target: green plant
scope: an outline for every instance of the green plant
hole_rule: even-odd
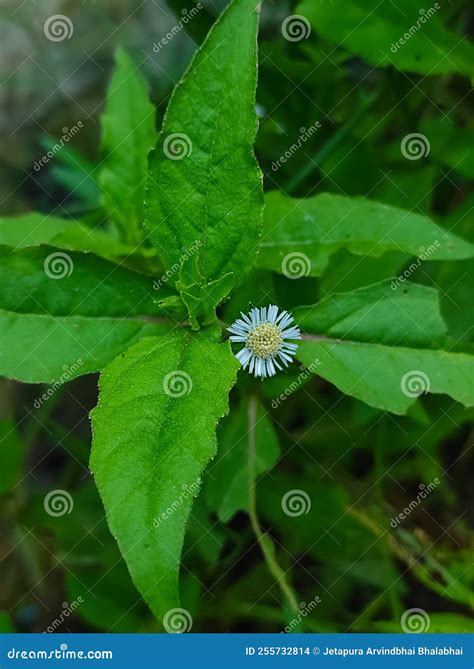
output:
[[[172,95],[159,137],[154,132],[154,115],[145,84],[128,55],[120,49],[103,120],[103,159],[97,181],[102,193],[100,211],[107,215],[107,227],[94,228],[92,211],[82,222],[34,213],[0,221],[0,374],[23,382],[53,384],[66,374],[68,380],[100,370],[99,403],[92,413],[93,439],[90,466],[107,514],[108,523],[135,585],[159,621],[180,606],[178,577],[187,521],[196,495],[225,523],[239,511],[246,511],[269,572],[281,588],[286,620],[297,616],[301,605],[271,538],[261,527],[256,496],[258,477],[271,470],[280,457],[277,434],[264,406],[279,409],[290,395],[305,388],[312,374],[331,383],[345,396],[361,401],[359,411],[410,415],[417,425],[429,419],[418,398],[429,393],[448,396],[464,407],[474,407],[474,356],[470,342],[455,340],[441,316],[437,290],[408,280],[422,262],[461,261],[474,257],[474,245],[424,215],[369,199],[326,193],[298,199],[274,189],[263,197],[262,176],[253,153],[257,127],[256,105],[258,1],[234,0],[213,28]],[[245,376],[228,339],[228,327],[250,304],[265,308],[274,303],[290,310],[303,338],[292,349],[301,366],[262,381]],[[261,493],[276,510],[287,492],[300,492],[282,479]],[[366,268],[344,291],[330,290],[347,274],[347,268],[363,262]],[[209,479],[205,469],[218,453],[216,427],[229,410],[229,392],[236,385],[233,409],[219,429],[220,451]],[[304,2],[301,11],[322,21],[322,31],[334,31],[323,19],[331,4],[314,9]],[[308,500],[301,495],[289,500],[285,525]],[[354,512],[354,519],[369,533],[379,531],[370,519]],[[349,40],[349,48],[366,56],[367,42]],[[328,281],[328,294],[317,300],[317,279]],[[334,508],[344,508],[340,490],[332,490]],[[409,559],[408,548],[388,545],[402,559]],[[467,61],[460,49],[455,61],[464,72]],[[462,590],[456,601],[471,601]],[[384,420],[378,438],[383,445]],[[418,576],[429,581],[426,568]],[[350,11],[361,11],[353,1]],[[423,61],[423,72],[433,63]]]

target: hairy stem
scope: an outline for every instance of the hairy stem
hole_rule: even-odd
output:
[[[248,463],[249,485],[249,513],[251,525],[269,570],[277,583],[290,608],[293,612],[298,613],[300,609],[296,596],[286,578],[286,574],[277,562],[275,557],[273,544],[267,535],[262,532],[258,518],[257,511],[256,488],[255,457],[255,442],[256,440],[255,431],[257,416],[257,398],[253,395],[249,398],[248,415]]]

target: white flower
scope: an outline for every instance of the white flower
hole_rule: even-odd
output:
[[[298,346],[287,341],[290,340],[301,339],[300,329],[295,325],[293,317],[286,311],[279,312],[278,306],[270,305],[269,307],[253,308],[247,316],[241,312],[242,318],[237,319],[228,329],[231,334],[230,341],[246,344],[236,355],[245,370],[249,366],[249,373],[262,378],[275,375],[277,369],[282,370],[281,362],[285,367],[292,361]]]

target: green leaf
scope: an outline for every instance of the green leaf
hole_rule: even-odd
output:
[[[92,229],[76,220],[63,218],[46,214],[32,212],[16,216],[0,218],[0,244],[11,246],[18,249],[45,244],[50,244],[60,248],[81,251],[92,251],[102,256],[111,258],[115,256],[129,254],[133,249],[120,242],[100,229]]]
[[[199,330],[201,321],[203,325],[209,325],[216,320],[216,308],[228,295],[232,289],[234,281],[233,273],[224,275],[215,281],[208,282],[200,275],[196,255],[184,264],[181,269],[177,286],[180,291],[181,298],[187,308],[191,325],[194,330]]]
[[[173,330],[173,325],[166,323],[148,323],[139,319],[101,318],[88,318],[80,316],[59,317],[42,314],[21,314],[0,310],[0,375],[9,378],[28,383],[44,383],[60,385],[79,376],[99,371],[127,348],[141,339],[150,335],[166,333]]]
[[[379,258],[367,256],[360,256],[355,259],[353,254],[344,249],[342,249],[331,256],[328,266],[320,280],[320,287],[322,296],[336,292],[343,292],[383,281],[402,274],[408,262],[407,254],[394,251],[388,252]],[[425,271],[425,267],[421,268]]]
[[[182,264],[183,254],[200,242],[198,256],[201,275],[211,282],[232,271],[237,283],[243,279],[255,262],[261,226],[261,213],[263,205],[261,175],[252,149],[257,127],[255,104],[258,14],[259,0],[234,0],[215,25],[201,49],[197,52],[187,73],[176,89],[170,101],[156,150],[150,155],[150,177],[147,190],[146,224],[167,270]]]
[[[181,288],[180,293],[183,301],[187,308],[193,330],[199,329],[201,319],[204,326],[208,325],[216,320],[216,308],[227,296],[231,290],[234,282],[234,276],[231,272],[214,281],[206,283],[194,283],[189,286]]]
[[[278,192],[272,192],[267,195],[264,223],[264,231],[258,263],[259,267],[274,270],[294,278],[305,275],[318,276],[323,273],[332,254],[343,247],[355,255],[379,257],[386,253],[396,251],[417,256],[424,251],[427,260],[460,259],[474,257],[474,246],[433,223],[425,216],[361,198],[351,198],[325,193],[306,199],[291,199]]]
[[[440,291],[441,312],[447,324],[449,333],[457,341],[474,341],[474,311],[472,307],[472,288],[474,284],[474,263],[469,260],[451,264],[441,263],[431,264],[426,268],[421,267],[414,277],[415,280],[432,285]]]
[[[203,470],[216,451],[215,427],[218,421],[228,410],[228,393],[234,382],[238,365],[228,345],[215,342],[205,332],[194,335],[181,331],[163,337],[146,339],[115,360],[101,375],[99,405],[92,413],[93,439],[91,465],[107,514],[112,534],[116,537],[135,584],[157,617],[162,618],[170,608],[178,606],[178,574],[186,521],[189,515],[193,499],[197,495]]]
[[[399,70],[429,75],[457,72],[473,77],[474,48],[467,39],[444,27],[439,12],[440,6],[435,3],[426,12],[410,0],[397,0],[397,2],[379,2],[379,0],[333,0],[333,2],[315,2],[311,0],[305,0],[297,7],[297,13],[306,17],[319,35],[357,55],[362,57],[369,63],[377,67],[395,66]]]
[[[247,511],[249,507],[249,490],[252,483],[249,478],[248,459],[248,400],[244,400],[237,409],[232,412],[222,425],[218,432],[219,452],[215,461],[206,473],[205,495],[210,508],[216,511],[220,520],[227,523],[240,510]],[[258,405],[255,432],[255,475],[259,476],[270,470],[275,464],[279,456],[280,451],[276,434],[273,425],[264,408]]]
[[[393,284],[387,282],[330,297],[314,306],[295,309],[294,317],[304,332],[316,335],[305,335],[296,355],[307,367],[317,364],[317,373],[334,384],[343,392],[376,407],[399,414],[404,414],[423,392],[445,393],[466,406],[474,406],[474,388],[472,381],[474,370],[474,355],[453,351],[446,336],[446,327],[439,313],[438,297],[435,290],[414,284],[392,289]]]
[[[2,288],[0,295],[0,373],[8,377],[32,383],[42,382],[54,383],[99,370],[141,336],[169,331],[173,327],[172,323],[146,322],[136,317],[160,315],[159,301],[167,298],[171,292],[165,285],[155,292],[152,277],[125,268],[94,255],[60,251],[50,246],[14,251],[8,247],[0,247],[0,281]]]
[[[68,200],[60,206],[70,211],[75,209],[86,210],[98,209],[100,202],[100,190],[95,177],[96,165],[87,159],[78,151],[71,146],[63,145],[60,151],[57,151],[58,140],[47,135],[41,138],[40,143],[46,152],[51,151],[55,154],[49,171],[54,182],[61,186],[64,191],[71,194],[72,204]]]
[[[0,245],[0,282],[2,289],[0,296],[0,309],[26,314],[48,314],[53,316],[116,317],[151,316],[161,313],[157,303],[173,294],[165,284],[155,291],[153,277],[126,268],[89,253],[64,252],[52,247],[44,246],[16,251]]]
[[[118,49],[116,53],[116,68],[109,87],[105,112],[102,118],[103,137],[102,142],[103,163],[98,179],[103,191],[103,204],[109,216],[117,222],[126,240],[134,242],[138,240],[143,219],[143,206],[147,174],[147,162],[148,154],[155,141],[155,109],[150,101],[146,84],[133,61],[124,50]]]

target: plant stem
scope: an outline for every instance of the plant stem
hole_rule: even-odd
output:
[[[269,570],[280,588],[290,608],[293,612],[298,613],[300,609],[296,596],[286,578],[286,574],[276,560],[274,553],[274,547],[267,535],[262,532],[258,518],[257,511],[256,488],[255,457],[255,444],[256,440],[255,431],[257,416],[257,399],[255,395],[252,395],[249,400],[248,411],[248,458],[249,502],[249,513],[251,525],[266,562]]]

